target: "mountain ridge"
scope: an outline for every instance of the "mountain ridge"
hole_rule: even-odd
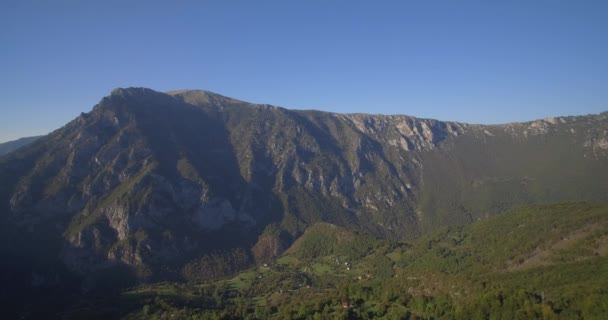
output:
[[[528,120],[499,123],[476,123],[464,121],[444,120],[435,119],[435,118],[413,116],[403,113],[386,114],[382,113],[349,112],[335,112],[312,108],[296,109],[269,104],[261,103],[251,103],[241,100],[225,96],[221,94],[212,91],[201,89],[178,89],[166,91],[164,93],[175,96],[201,93],[205,95],[214,96],[228,99],[243,103],[246,103],[254,105],[272,106],[278,108],[282,108],[293,111],[314,112],[319,112],[335,114],[350,115],[377,116],[384,116],[388,117],[401,116],[414,118],[422,120],[430,120],[463,124],[474,126],[503,126],[513,124],[522,124],[531,123],[539,121],[545,121],[550,122],[556,119],[566,118],[570,119],[574,118],[599,116],[608,115],[608,111],[606,111],[581,115],[564,115],[550,116]],[[136,89],[140,87],[129,87],[127,88],[116,88],[119,89]]]

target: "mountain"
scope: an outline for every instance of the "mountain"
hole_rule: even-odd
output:
[[[15,140],[2,143],[0,143],[0,156],[1,156],[15,150],[20,148],[33,142],[43,136],[33,136],[31,137],[26,137]]]
[[[553,118],[529,122],[487,126],[423,119],[400,115],[340,114],[309,110],[290,110],[269,105],[252,104],[205,91],[187,90],[163,93],[143,88],[119,88],[70,123],[33,143],[0,158],[0,184],[1,253],[4,261],[11,261],[1,273],[22,288],[24,283],[46,286],[74,276],[85,290],[105,285],[111,288],[161,280],[201,279],[197,274],[211,274],[213,278],[225,276],[252,264],[270,261],[297,240],[308,227],[322,221],[368,236],[392,240],[414,239],[445,226],[467,224],[498,214],[514,206],[571,200],[605,202],[608,198],[608,114]]]

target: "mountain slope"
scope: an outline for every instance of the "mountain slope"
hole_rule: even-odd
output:
[[[497,126],[487,126],[475,133],[461,136],[453,140],[449,148],[437,148],[425,153],[422,162],[425,166],[422,175],[423,183],[420,205],[421,215],[425,217],[427,230],[439,224],[455,224],[474,221],[508,209],[516,205],[569,200],[605,200],[608,189],[608,169],[606,160],[608,149],[606,113],[596,116],[555,118],[525,123],[519,123]]]
[[[329,318],[372,319],[604,319],[608,309],[606,286],[608,282],[608,205],[578,202],[521,207],[467,226],[447,227],[409,243],[396,243],[355,236],[353,232],[335,225],[323,223],[312,225],[293,246],[275,262],[249,269],[232,277],[202,285],[197,283],[183,284],[163,283],[132,288],[116,296],[112,304],[115,318],[144,319],[164,316],[211,318],[216,317],[254,319],[306,319]],[[84,316],[100,312],[79,304]],[[350,308],[342,307],[346,300]]]
[[[0,217],[2,224],[2,255],[23,258],[25,277],[42,277],[48,283],[64,267],[99,285],[108,270],[125,275],[117,280],[123,285],[130,280],[186,279],[190,274],[211,268],[210,261],[226,261],[226,270],[215,270],[218,276],[229,273],[250,263],[267,261],[281,253],[313,223],[326,222],[369,235],[390,239],[411,239],[446,225],[469,223],[517,205],[566,200],[608,201],[608,114],[553,119],[498,126],[482,126],[409,117],[300,111],[247,103],[205,91],[176,91],[166,94],[143,88],[116,89],[89,112],[36,142],[0,158]],[[36,263],[22,257],[36,257]]]

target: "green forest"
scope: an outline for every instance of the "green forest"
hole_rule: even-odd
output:
[[[116,294],[97,299],[90,297],[74,303],[63,316],[69,319],[103,319],[107,318],[140,319],[604,319],[608,311],[608,205],[584,203],[561,203],[517,208],[470,225],[447,227],[412,242],[395,242],[381,240],[327,223],[319,223],[309,228],[283,255],[271,262],[254,266],[234,275],[235,265],[241,266],[247,258],[237,251],[211,257],[187,268],[189,282],[166,282],[133,287]],[[226,275],[218,281],[207,276],[211,272],[216,276]]]

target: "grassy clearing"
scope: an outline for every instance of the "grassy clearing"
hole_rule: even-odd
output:
[[[248,271],[240,273],[236,276],[231,279],[227,280],[226,283],[227,284],[232,288],[238,290],[242,290],[246,288],[251,286],[255,278],[257,273],[256,270],[250,270],[252,271]]]
[[[277,259],[276,262],[277,264],[287,266],[295,266],[299,264],[300,264],[300,260],[296,257],[292,255],[284,255]]]

